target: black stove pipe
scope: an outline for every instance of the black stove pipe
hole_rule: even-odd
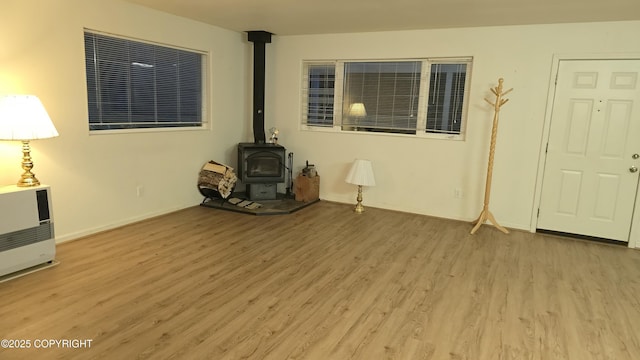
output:
[[[253,81],[253,130],[255,143],[266,143],[264,115],[265,85],[265,51],[266,43],[271,43],[271,33],[264,31],[248,31],[248,40],[254,43]]]

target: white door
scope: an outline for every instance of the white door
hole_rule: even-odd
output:
[[[640,60],[560,60],[553,106],[542,188],[537,228],[628,242],[638,184],[640,143]]]

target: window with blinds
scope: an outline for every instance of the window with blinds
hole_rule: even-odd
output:
[[[91,131],[104,130],[200,127],[204,127],[203,93],[205,56],[203,53],[137,41],[86,31],[84,35],[89,118],[89,127]]]
[[[303,91],[307,100],[305,103],[305,109],[304,114],[306,123],[316,126],[333,126],[334,120],[334,102],[335,72],[335,64],[308,64],[305,68],[305,82],[303,85]]]
[[[391,61],[345,61],[305,62],[304,67],[303,98],[303,125],[310,127],[329,126],[345,131],[359,131],[422,135],[429,137],[441,137],[461,139],[463,135],[469,85],[467,80],[472,58],[462,59],[426,59]],[[335,114],[333,109],[340,109]]]
[[[415,61],[405,62],[349,62],[344,65],[344,100],[342,106],[342,130],[395,132],[404,133],[415,133],[418,110],[421,72],[421,62]]]
[[[463,63],[449,64],[443,63],[431,64],[429,92],[427,110],[427,118],[426,131],[432,133],[460,134],[463,115],[466,84],[466,76],[467,64]]]

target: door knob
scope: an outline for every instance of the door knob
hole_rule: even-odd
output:
[[[632,159],[636,159],[640,158],[640,154],[635,153],[635,154],[632,155]]]
[[[638,170],[639,169],[635,166],[631,166],[629,169],[630,172],[633,173],[637,172]]]

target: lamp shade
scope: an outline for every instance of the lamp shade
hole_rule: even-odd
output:
[[[373,172],[372,165],[371,161],[367,160],[360,159],[356,159],[352,165],[350,170],[348,174],[345,179],[346,182],[352,184],[356,185],[369,186],[375,186],[375,180]]]
[[[349,116],[359,117],[363,117],[367,115],[365,107],[363,103],[354,103],[350,105],[349,112]]]
[[[55,137],[59,135],[48,114],[38,97],[31,95],[7,95],[0,98],[0,140],[26,140],[41,139]]]

